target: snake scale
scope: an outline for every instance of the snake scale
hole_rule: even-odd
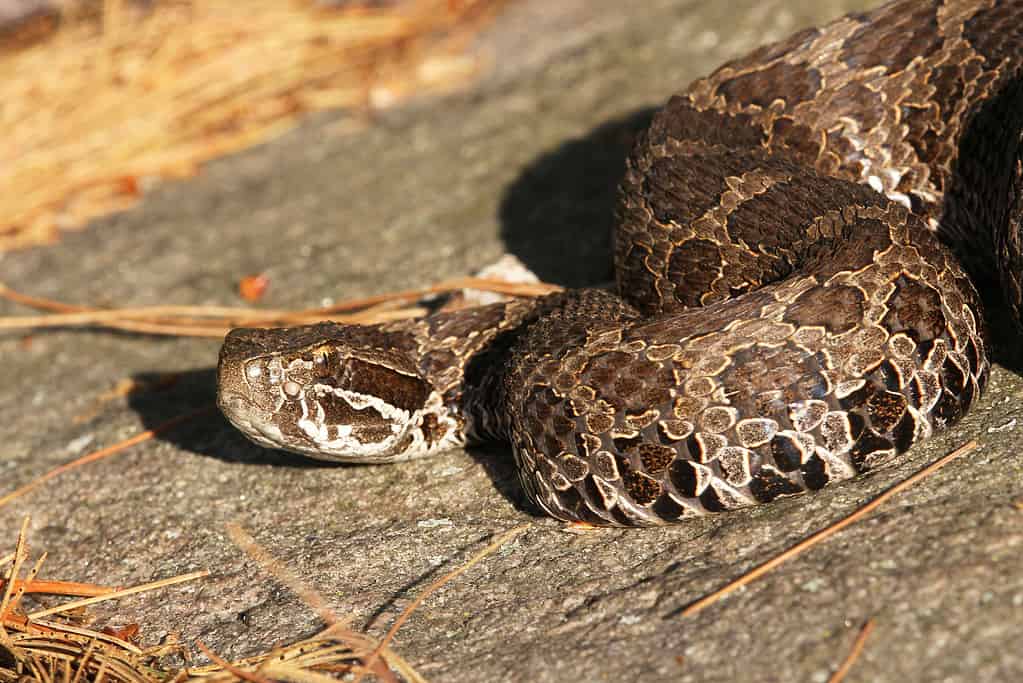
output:
[[[962,416],[983,390],[988,373],[983,312],[974,282],[996,275],[1018,322],[1023,303],[1023,0],[902,0],[799,33],[725,65],[669,100],[634,146],[619,192],[614,257],[618,292],[580,289],[373,326],[324,324],[288,329],[237,329],[225,339],[218,368],[219,404],[231,422],[260,445],[346,462],[385,462],[417,457],[483,438],[510,441],[524,490],[538,506],[557,519],[626,526],[663,524],[801,493],[882,465]]]

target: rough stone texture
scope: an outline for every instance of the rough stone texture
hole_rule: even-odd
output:
[[[202,641],[226,656],[242,656],[317,630],[317,618],[299,599],[263,574],[227,537],[224,525],[236,521],[359,626],[379,635],[426,584],[463,561],[496,532],[529,521],[530,531],[431,597],[400,632],[396,647],[424,676],[437,681],[520,680],[824,681],[842,659],[865,618],[878,624],[848,681],[1018,680],[1023,674],[1023,574],[1022,462],[1017,456],[1022,382],[1015,333],[1002,325],[994,333],[997,367],[984,400],[959,427],[912,451],[902,464],[813,495],[661,530],[605,530],[576,535],[522,507],[507,450],[500,446],[394,466],[325,466],[253,447],[216,415],[207,415],[142,446],[60,478],[0,510],[2,537],[10,548],[23,515],[30,513],[33,548],[49,550],[46,577],[129,585],[205,567],[215,572],[209,580],[122,601],[117,620],[139,621],[149,642],[169,631]],[[345,135],[326,117],[257,150],[209,166],[199,178],[163,187],[137,209],[103,221],[51,248],[0,256],[2,279],[19,290],[86,304],[234,303],[235,282],[242,275],[265,270],[273,282],[266,306],[296,306],[415,285],[472,271],[510,249],[546,278],[569,285],[606,279],[611,190],[632,131],[654,104],[732,55],[862,4],[853,1],[711,3],[655,0],[624,16],[617,1],[578,2],[551,32],[540,31],[528,2],[481,42],[480,51],[500,49],[499,68],[473,92],[394,112],[361,135]],[[89,450],[114,442],[213,399],[214,342],[75,331],[0,336],[6,370],[0,395],[0,466],[5,490]],[[886,505],[878,513],[693,618],[678,617],[678,609],[856,508],[888,486],[972,437],[982,446]],[[101,399],[120,379],[181,372],[177,384],[124,399]]]

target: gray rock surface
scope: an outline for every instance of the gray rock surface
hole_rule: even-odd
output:
[[[984,400],[957,428],[912,451],[901,464],[814,495],[664,529],[570,533],[522,505],[507,449],[500,446],[394,466],[325,466],[253,446],[212,414],[112,458],[62,477],[0,510],[1,537],[10,549],[23,515],[30,514],[33,549],[50,551],[44,577],[129,585],[206,567],[211,578],[93,611],[103,620],[138,621],[149,643],[175,631],[188,643],[198,638],[225,656],[243,656],[317,630],[317,618],[298,598],[262,573],[227,537],[224,525],[235,520],[358,626],[379,635],[426,584],[457,566],[499,531],[529,521],[528,532],[432,596],[400,631],[395,648],[425,676],[436,681],[517,680],[823,681],[837,667],[867,617],[877,625],[850,681],[1002,681],[1023,679],[1023,513],[1012,504],[1023,497],[1018,421],[1023,384],[1011,369],[1021,366],[1012,330],[995,330],[997,367]],[[261,148],[210,165],[195,180],[164,186],[135,210],[101,221],[55,247],[0,256],[1,280],[21,291],[89,304],[234,303],[238,277],[263,270],[272,280],[266,306],[298,306],[427,283],[472,271],[510,250],[548,279],[573,286],[607,278],[607,237],[612,191],[632,131],[654,106],[693,78],[746,49],[863,4],[851,0],[714,3],[653,0],[622,14],[619,1],[571,2],[552,28],[542,30],[536,3],[514,9],[478,46],[497,66],[473,92],[391,112],[365,133],[345,136],[328,116]],[[0,480],[8,490],[70,459],[213,400],[217,343],[81,331],[0,336],[5,369],[0,397]],[[885,488],[972,437],[982,445],[836,537],[692,618],[679,617],[680,608],[866,502]],[[121,379],[181,372],[171,387],[103,403],[99,398]],[[0,314],[25,312],[5,303]]]

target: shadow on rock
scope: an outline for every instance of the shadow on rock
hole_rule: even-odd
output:
[[[517,468],[509,443],[487,443],[469,447],[467,452],[483,469],[492,482],[497,492],[517,510],[537,518],[547,518],[546,514],[529,500],[520,482]]]
[[[1019,375],[1023,375],[1023,347],[1019,343],[1020,332],[1009,307],[1004,301],[1000,288],[989,283],[982,283],[978,288],[985,303],[985,318],[988,330],[989,347],[988,352],[991,361]]]
[[[343,464],[319,461],[287,452],[263,448],[249,441],[225,419],[216,407],[216,371],[213,367],[173,373],[139,373],[132,378],[138,390],[129,394],[129,405],[141,418],[147,429],[161,429],[155,438],[172,444],[185,451],[201,454],[224,461],[306,468],[345,466]],[[160,428],[170,420],[203,408],[210,410],[170,428]]]
[[[501,236],[508,251],[516,256],[542,280],[570,287],[594,286],[613,280],[611,236],[618,185],[624,173],[626,159],[637,135],[649,125],[655,109],[648,108],[601,125],[581,138],[567,142],[531,163],[506,191],[500,208]]]

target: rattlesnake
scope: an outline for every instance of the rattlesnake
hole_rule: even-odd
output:
[[[923,438],[957,420],[979,396],[988,375],[983,311],[972,280],[996,271],[1017,321],[1023,308],[1023,0],[926,2],[901,0],[864,14],[850,15],[730,62],[670,100],[638,141],[621,184],[614,257],[619,295],[600,290],[577,290],[374,326],[317,325],[290,329],[232,331],[225,340],[219,363],[219,404],[229,420],[257,443],[331,460],[383,462],[418,456],[486,437],[510,441],[523,486],[532,500],[555,518],[618,526],[669,523],[818,488],[890,461]]]

